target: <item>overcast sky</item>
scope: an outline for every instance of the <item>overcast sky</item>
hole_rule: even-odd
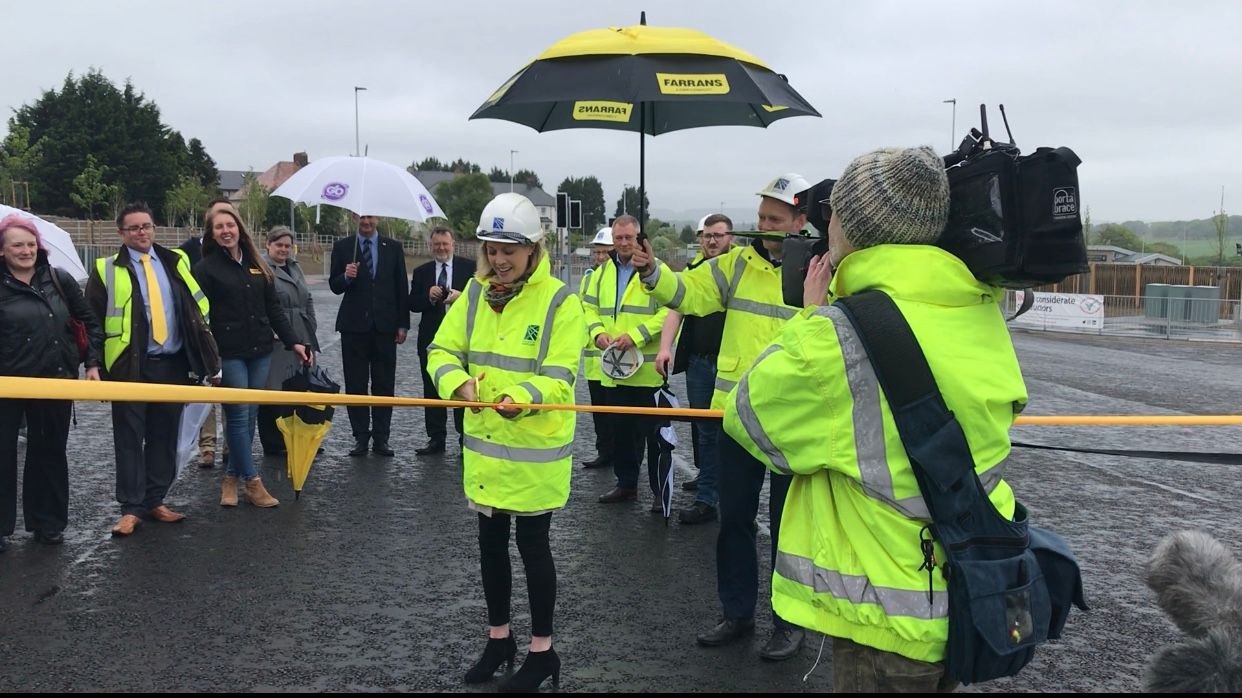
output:
[[[624,185],[638,182],[638,135],[586,129],[540,133],[514,123],[466,119],[511,74],[561,37],[589,29],[637,24],[639,10],[648,9],[648,24],[696,28],[756,55],[788,80],[824,117],[786,119],[769,128],[723,127],[675,132],[647,140],[647,188],[654,211],[755,210],[755,192],[779,173],[799,172],[811,181],[837,176],[851,158],[878,146],[930,144],[943,152],[977,121],[977,105],[1004,103],[1019,147],[1065,145],[1079,153],[1082,198],[1094,221],[1203,219],[1219,207],[1222,184],[1227,211],[1242,210],[1242,36],[1242,2],[1064,2],[768,2],[726,0],[640,4],[610,0],[521,2],[328,0],[215,0],[207,2],[4,0],[5,58],[0,77],[0,105],[6,114],[62,83],[67,73],[97,68],[119,85],[128,78],[161,108],[165,122],[188,138],[200,138],[221,169],[262,170],[300,150],[314,158],[353,153],[355,140],[354,86],[366,86],[359,98],[360,138],[371,156],[403,166],[426,156],[467,159],[508,170],[511,148],[517,169],[532,168],[551,190],[566,176],[599,176],[611,208]],[[993,135],[1004,130],[992,109]]]

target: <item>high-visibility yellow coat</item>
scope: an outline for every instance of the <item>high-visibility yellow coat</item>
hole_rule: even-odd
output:
[[[794,624],[916,660],[934,662],[943,660],[948,631],[946,585],[939,565],[930,576],[923,566],[920,532],[930,518],[891,413],[857,334],[839,308],[812,306],[789,321],[728,398],[724,427],[727,433],[771,470],[794,475],[785,503],[772,588],[772,604],[777,615]],[[957,416],[972,451],[978,476],[1001,515],[1013,517],[1014,493],[1002,478],[1004,461],[1010,450],[1008,431],[1027,396],[1014,349],[999,305],[1003,291],[977,281],[961,261],[935,246],[885,245],[849,253],[835,273],[830,291],[837,298],[874,288],[891,295],[917,337],[948,408]],[[943,550],[935,544],[936,560],[945,561]]]
[[[601,372],[601,383],[606,386],[633,386],[658,387],[665,381],[654,368],[660,345],[660,333],[669,309],[657,303],[644,289],[637,272],[633,274],[624,290],[619,308],[617,302],[618,280],[616,256],[614,252],[610,258],[593,271],[583,300],[583,308],[589,336],[592,343],[602,333],[614,338],[623,334],[629,336],[645,360],[636,373],[627,379],[617,380]]]
[[[711,409],[724,409],[727,394],[759,355],[775,338],[786,321],[799,310],[783,303],[781,268],[773,265],[755,246],[763,244],[757,240],[752,246],[736,247],[694,268],[675,274],[662,261],[651,274],[643,280],[656,302],[686,315],[703,316],[726,311],[720,347],[716,362],[717,374]]]
[[[603,377],[600,361],[602,352],[595,344],[589,334],[582,353],[583,373],[588,381],[601,381]],[[587,269],[580,282],[579,289],[579,299],[581,300],[587,296],[587,292],[594,269]],[[585,318],[585,301],[583,307]]]
[[[470,280],[460,299],[450,307],[428,350],[428,371],[442,399],[453,399],[454,391],[472,377],[483,377],[478,383],[478,400],[497,403],[507,396],[518,404],[574,404],[574,384],[586,332],[580,304],[568,286],[551,276],[545,254],[518,295],[499,312],[492,309],[485,298],[486,281],[478,277]],[[492,408],[464,412],[464,491],[467,498],[480,505],[516,512],[535,512],[563,507],[569,495],[575,412],[524,410],[515,418],[505,418]]]
[[[116,261],[121,254],[129,254],[123,250],[117,255],[96,258],[95,272],[102,281],[107,295],[103,325],[105,337],[103,350],[105,371],[111,371],[118,359],[128,350],[133,339],[133,313],[131,307],[133,292],[130,273],[127,266],[118,275]],[[210,311],[210,303],[191,271],[187,254],[179,249],[164,250],[176,260],[175,268],[169,270],[184,282],[203,318],[208,318]],[[164,302],[175,303],[177,299],[171,298]],[[147,347],[143,346],[139,349],[145,353]],[[187,337],[185,342],[191,342],[193,338]],[[158,254],[153,248],[150,254]]]

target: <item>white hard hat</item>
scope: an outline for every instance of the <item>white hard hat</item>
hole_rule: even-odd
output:
[[[602,227],[597,233],[591,243],[592,245],[613,246],[612,231],[611,227]]]
[[[485,206],[481,214],[476,236],[479,240],[503,243],[526,244],[537,243],[545,237],[546,233],[542,226],[537,210],[530,200],[519,194],[510,192],[498,195]]]
[[[702,233],[705,228],[705,223],[707,219],[711,214],[701,217],[698,223],[695,232],[698,233]]]
[[[632,346],[624,351],[613,345],[611,345],[601,353],[600,361],[602,372],[614,379],[619,380],[627,379],[635,375],[644,362],[643,355],[636,347]]]
[[[804,210],[804,203],[797,200],[796,195],[806,191],[811,188],[810,183],[800,175],[795,173],[787,173],[774,179],[765,186],[763,190],[757,192],[758,195],[775,199]]]

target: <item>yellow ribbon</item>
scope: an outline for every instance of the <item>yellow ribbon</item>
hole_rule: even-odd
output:
[[[87,381],[71,379],[0,377],[0,399],[35,399],[276,405],[309,405],[420,407],[458,407],[493,408],[496,403],[416,398],[298,392],[109,381]],[[1015,426],[1242,426],[1242,415],[1152,415],[1148,416],[1098,415],[1024,416],[1016,417]],[[506,407],[527,410],[547,410],[718,419],[723,417],[723,411],[704,409],[545,404],[534,405],[513,404]]]

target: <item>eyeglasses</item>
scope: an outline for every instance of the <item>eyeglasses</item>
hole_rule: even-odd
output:
[[[714,233],[708,234],[701,233],[697,236],[700,238],[707,241],[716,242],[722,240],[728,236],[729,234]]]
[[[150,232],[154,230],[154,225],[150,223],[145,223],[140,225],[133,225],[126,227],[120,229],[123,231],[132,234],[140,232]]]

